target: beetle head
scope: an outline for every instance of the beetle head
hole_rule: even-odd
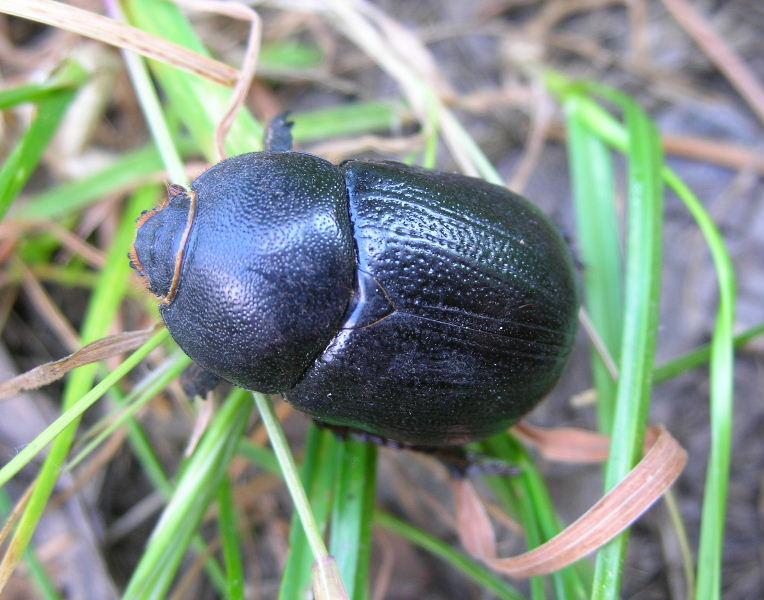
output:
[[[151,293],[155,294],[165,305],[173,301],[179,284],[186,244],[192,226],[196,208],[196,195],[177,185],[169,185],[166,199],[157,207],[142,214],[137,221],[137,236],[130,253],[131,266],[136,270]]]

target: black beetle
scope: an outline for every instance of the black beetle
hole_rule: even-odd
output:
[[[140,218],[131,260],[151,291],[160,298],[162,316],[175,341],[201,367],[236,385],[262,392],[282,392],[290,403],[320,421],[419,446],[458,445],[505,429],[534,406],[559,379],[577,328],[577,293],[570,251],[553,223],[523,197],[479,179],[407,166],[396,162],[349,160],[337,166],[310,154],[291,151],[289,124],[281,117],[270,125],[267,150],[228,158],[195,179],[190,191],[170,185],[167,202]]]

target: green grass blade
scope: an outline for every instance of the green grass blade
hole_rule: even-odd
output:
[[[244,572],[241,555],[238,524],[231,483],[228,478],[224,477],[220,485],[218,494],[219,514],[219,523],[226,569],[227,589],[227,600],[244,600]]]
[[[516,478],[485,477],[494,494],[504,506],[508,513],[516,516],[522,527],[528,549],[533,548],[542,544],[544,540],[535,510],[531,502],[527,481]],[[486,455],[500,457],[504,460],[517,461],[514,443],[508,435],[503,435],[488,439],[480,445]],[[533,577],[530,581],[531,596],[533,600],[544,600],[546,596],[546,580],[542,577]]]
[[[664,174],[667,182],[682,200],[695,219],[710,249],[718,277],[720,298],[711,346],[711,390],[710,394],[711,416],[711,448],[706,478],[702,512],[700,544],[698,554],[696,598],[714,600],[721,596],[726,510],[732,440],[734,385],[734,353],[733,332],[735,316],[736,286],[734,267],[722,238],[712,219],[695,195],[672,171],[666,170]]]
[[[83,345],[105,336],[122,301],[129,281],[129,265],[125,257],[134,236],[133,222],[140,212],[153,204],[156,196],[156,189],[152,187],[143,189],[131,199],[118,229],[99,282],[90,300],[81,333]],[[79,419],[75,419],[56,438],[36,480],[35,487],[7,552],[0,566],[0,589],[9,576],[28,545],[46,506],[66,459],[78,427]],[[84,396],[89,392],[98,369],[97,363],[74,370],[70,375],[64,391],[63,411],[68,412]]]
[[[70,104],[76,95],[77,87],[67,86],[42,98],[37,105],[37,113],[29,127],[0,169],[0,219],[3,217],[34,171],[45,150],[55,134]],[[68,61],[62,68],[60,77],[70,79],[84,79],[84,70],[75,61]]]
[[[305,453],[305,461],[301,470],[301,478],[319,529],[324,532],[331,513],[339,444],[331,431],[311,426],[308,436]],[[296,513],[293,517],[289,540],[289,555],[282,579],[279,594],[280,600],[288,600],[307,597],[313,577],[312,569],[314,558],[299,517]]]
[[[47,219],[60,219],[73,213],[108,196],[136,187],[162,173],[163,169],[161,159],[154,146],[124,154],[108,167],[92,175],[79,180],[62,184],[48,191],[31,198],[22,206],[15,207],[10,216],[16,219],[28,221]]]
[[[42,597],[46,600],[62,600],[55,586],[32,546],[27,548],[24,558],[31,576],[35,583]],[[0,490],[0,517],[7,518],[12,509],[12,503],[10,498],[5,490]]]
[[[696,196],[674,171],[663,165],[662,172],[663,180],[680,198],[695,220],[711,252],[720,291],[720,300],[712,339],[710,371],[711,385],[711,414],[712,446],[707,474],[701,531],[701,544],[698,565],[697,598],[718,598],[721,592],[721,562],[723,553],[727,487],[729,475],[730,434],[732,419],[734,384],[732,367],[734,348],[733,334],[736,294],[736,284],[733,264],[722,237],[710,216]],[[594,101],[583,99],[576,107],[577,115],[606,142],[623,152],[627,151],[630,141],[630,133]],[[547,78],[549,86],[562,96],[579,92],[583,86],[573,84],[559,74],[552,73]]]
[[[157,333],[148,341],[132,354],[97,385],[65,409],[64,413],[39,434],[10,461],[0,469],[0,488],[4,485],[27,465],[49,444],[64,432],[72,424],[78,422],[82,415],[112,387],[143,360],[157,347],[170,336],[165,329]]]
[[[341,105],[334,107],[306,112],[294,113],[292,117],[294,124],[292,132],[296,142],[302,143],[339,137],[356,135],[378,131],[386,131],[396,128],[401,122],[404,107],[395,103],[379,101],[373,101]]]
[[[217,413],[194,453],[184,466],[174,493],[155,528],[124,594],[125,599],[157,599],[166,597],[178,568],[205,513],[218,490],[230,462],[236,451],[239,439],[246,427],[252,410],[252,402],[248,392],[238,389],[231,393]]]
[[[117,419],[112,423],[84,448],[67,464],[66,469],[71,470],[82,460],[104,439],[125,423],[128,428],[128,440],[144,473],[159,492],[167,499],[172,495],[173,487],[167,477],[146,433],[138,422],[132,416],[146,403],[155,397],[182,373],[192,360],[178,350],[175,355],[144,380],[126,397],[116,388],[111,388],[109,395],[116,404],[123,407]],[[227,583],[225,575],[215,558],[209,555],[208,548],[201,536],[197,533],[192,539],[192,547],[197,555],[206,557],[204,567],[212,582],[221,594],[225,593]]]
[[[502,600],[523,600],[523,596],[492,571],[475,560],[455,550],[448,544],[432,536],[409,524],[381,511],[376,511],[375,516],[375,523],[393,533],[398,535],[438,557],[473,580],[484,589]]]
[[[650,399],[659,314],[661,273],[663,192],[662,187],[662,148],[657,131],[647,116],[630,100],[621,96],[609,95],[624,108],[629,135],[629,204],[623,333],[615,412],[613,423],[611,452],[605,470],[605,491],[610,490],[622,480],[636,463],[641,455]],[[592,597],[599,599],[619,599],[623,566],[629,537],[626,532],[602,548],[597,556]]]
[[[656,383],[666,381],[671,379],[690,370],[706,365],[711,357],[712,353],[712,344],[706,344],[686,354],[661,365],[654,370],[653,378]],[[764,322],[746,330],[734,336],[733,341],[734,349],[739,350],[758,337],[764,335]]]
[[[320,67],[324,60],[324,56],[320,47],[297,40],[282,40],[263,44],[258,59],[258,69],[267,72],[290,72],[314,69]]]
[[[169,480],[147,434],[138,421],[128,416],[127,420],[128,432],[128,441],[144,473],[155,488],[166,498],[170,498],[173,491],[173,486]],[[221,595],[225,593],[226,587],[226,580],[224,572],[214,557],[210,555],[209,549],[201,536],[197,532],[192,539],[192,547],[197,555],[206,557],[204,567],[212,582]],[[128,403],[130,399],[122,395],[116,387],[110,391],[110,396],[116,403],[129,411],[133,405]],[[190,364],[190,360],[185,354],[179,353],[177,363],[169,365],[165,369],[179,369]],[[158,370],[157,377],[165,378],[167,374],[166,370]],[[140,397],[134,402],[138,404],[144,398]],[[144,394],[149,396],[149,389]],[[156,378],[151,378],[156,384]],[[148,381],[145,385],[152,385]]]
[[[65,266],[56,266],[43,263],[30,265],[32,273],[44,283],[54,283],[63,287],[74,288],[93,288],[97,285],[98,279],[98,275],[87,268],[73,262]],[[13,273],[13,282],[18,283],[21,279],[20,273]]]
[[[538,470],[523,446],[509,434],[502,434],[492,437],[479,445],[485,454],[495,457],[508,464],[516,465],[521,471],[521,475],[509,478],[489,477],[487,481],[496,494],[519,519],[522,523],[529,549],[540,545],[560,532],[562,528],[549,493]],[[557,598],[584,598],[588,595],[586,581],[588,574],[584,578],[583,569],[574,565],[555,573],[550,576]],[[544,579],[538,577],[532,579],[532,592],[534,598],[545,598]]]
[[[311,510],[309,502],[295,465],[294,460],[279,422],[275,415],[270,399],[261,393],[251,392],[263,420],[264,425],[268,433],[271,445],[280,465],[283,477],[288,488],[297,513],[301,522],[314,557],[317,560],[325,558],[328,554],[320,529]]]
[[[245,437],[240,440],[238,452],[242,456],[258,467],[273,474],[280,475],[280,471],[277,460],[273,452],[266,448],[254,444]]]
[[[189,182],[179,153],[175,145],[164,115],[160,102],[143,58],[133,52],[122,50],[122,54],[135,92],[155,144],[160,154],[170,180],[185,187],[189,187]],[[122,15],[117,2],[106,5],[116,14],[111,16],[122,19]]]
[[[6,110],[20,104],[42,101],[59,92],[74,87],[70,84],[57,84],[53,82],[48,83],[25,85],[3,90],[0,90],[0,110]]]
[[[127,424],[144,405],[153,399],[173,381],[178,378],[187,367],[191,364],[191,360],[180,351],[153,372],[123,399],[121,403],[126,405],[112,421],[95,437],[67,464],[66,469],[71,470],[75,468],[116,431]],[[163,339],[169,337],[165,335]]]
[[[150,61],[149,65],[162,87],[176,116],[184,123],[197,145],[208,159],[213,160],[218,156],[215,146],[215,130],[226,111],[231,94],[229,89],[162,63]],[[152,0],[127,0],[122,4],[127,17],[133,25],[205,55],[209,54],[177,6],[169,2],[156,2]],[[241,110],[238,115],[226,139],[226,148],[232,155],[262,149],[262,129],[246,110]]]
[[[6,110],[20,104],[31,102],[38,102],[67,89],[72,90],[80,87],[87,79],[87,72],[80,67],[70,68],[71,63],[66,63],[62,69],[55,74],[46,83],[24,85],[0,90],[0,110]]]
[[[584,269],[586,307],[592,322],[612,357],[617,363],[621,340],[623,295],[620,227],[615,208],[615,189],[612,159],[606,145],[577,118],[573,107],[568,118],[568,150],[578,231],[577,237]],[[610,432],[613,419],[616,388],[616,383],[597,352],[592,350],[592,372],[596,391],[599,429],[606,433]],[[575,96],[568,101],[576,102]]]
[[[331,536],[330,553],[336,559],[349,596],[352,600],[366,600],[369,595],[369,564],[371,552],[371,523],[374,512],[376,485],[376,468],[377,450],[374,445],[349,439],[339,444],[334,506],[331,524]]]

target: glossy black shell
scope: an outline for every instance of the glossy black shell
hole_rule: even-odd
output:
[[[322,421],[358,429],[401,442],[430,446],[459,444],[500,431],[532,408],[559,379],[576,332],[578,304],[570,252],[553,224],[533,204],[501,187],[468,177],[413,168],[394,162],[347,161],[338,167],[312,155],[290,152],[239,155],[214,166],[193,183],[197,206],[182,259],[176,295],[160,311],[175,341],[201,366],[238,385],[263,392],[282,392],[294,406]],[[139,230],[134,259],[154,292],[163,294],[151,280],[166,277],[178,249],[180,216],[166,209],[151,216]],[[162,269],[145,261],[160,262],[155,246],[161,240],[167,249]]]

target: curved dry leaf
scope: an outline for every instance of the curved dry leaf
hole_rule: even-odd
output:
[[[656,437],[643,458],[622,481],[577,520],[556,536],[535,549],[513,557],[502,558],[497,556],[493,530],[483,505],[471,483],[466,480],[453,481],[460,539],[467,550],[494,570],[516,578],[526,578],[555,572],[581,559],[610,541],[625,530],[665,493],[682,472],[687,460],[686,452],[664,428],[660,427]],[[478,528],[486,529],[479,532],[469,530]]]
[[[485,506],[468,479],[454,479],[453,484],[456,507],[457,525],[457,530],[461,542],[465,549],[474,557],[485,560],[496,556],[496,536]]]
[[[586,430],[574,428],[546,428],[538,427],[523,421],[512,427],[512,432],[522,441],[528,445],[532,446],[545,458],[552,461],[578,464],[599,463],[604,462],[608,458],[610,446],[610,440],[608,436]]]
[[[134,350],[144,344],[163,325],[159,324],[147,329],[120,333],[100,339],[61,359],[43,364],[0,384],[0,400],[7,399],[26,391],[38,388],[51,383],[61,378],[73,369],[82,366]]]
[[[512,432],[526,444],[532,446],[547,460],[558,462],[578,464],[593,464],[605,462],[609,456],[610,442],[610,437],[592,431],[576,428],[545,428],[532,425],[525,420],[512,427]],[[654,443],[660,432],[660,427],[651,427],[646,430],[645,443],[646,450]]]

